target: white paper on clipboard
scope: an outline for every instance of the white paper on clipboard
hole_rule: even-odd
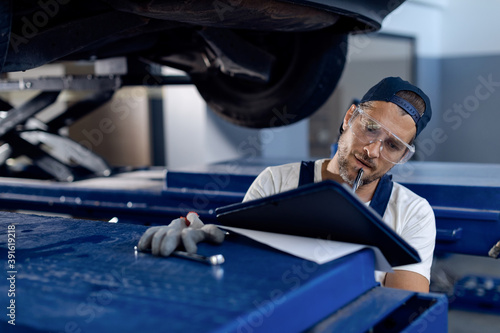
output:
[[[321,264],[337,259],[365,248],[369,248],[373,250],[375,255],[375,269],[384,272],[393,272],[391,266],[378,248],[373,246],[364,245],[320,239],[283,234],[274,233],[224,226],[219,226],[220,228],[240,234],[256,241],[292,255]]]

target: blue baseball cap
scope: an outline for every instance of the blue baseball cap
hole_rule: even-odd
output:
[[[391,102],[397,105],[407,112],[413,119],[416,125],[416,137],[422,131],[430,120],[432,115],[431,103],[427,95],[422,90],[399,77],[387,77],[371,88],[363,97],[360,102],[361,103],[371,101],[382,101]],[[395,94],[400,91],[412,91],[422,98],[425,104],[425,111],[421,117],[419,113],[411,103]]]

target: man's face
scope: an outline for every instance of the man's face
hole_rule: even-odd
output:
[[[355,108],[351,107],[345,116],[343,126],[344,131],[339,140],[338,145],[338,158],[340,175],[345,182],[352,185],[360,168],[363,168],[364,174],[361,185],[365,185],[377,180],[390,170],[395,165],[380,155],[380,141],[376,141],[370,144],[363,143],[354,136],[348,124],[349,121],[353,115]],[[366,113],[407,143],[409,143],[416,133],[416,126],[411,116],[405,113],[403,114],[400,108],[393,103],[380,101],[371,102],[371,108],[363,108]]]

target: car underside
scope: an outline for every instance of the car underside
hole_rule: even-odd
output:
[[[200,94],[214,112],[231,123],[252,128],[264,128],[289,125],[308,117],[318,109],[333,92],[340,78],[346,62],[349,34],[371,32],[379,29],[384,18],[404,1],[376,0],[339,1],[217,0],[213,1],[151,0],[0,0],[0,73],[24,71],[44,65],[65,61],[94,61],[119,57],[125,59],[125,71],[117,77],[94,77],[91,89],[97,90],[94,95],[46,124],[53,135],[58,135],[60,128],[70,124],[108,100],[116,89],[128,85],[162,85],[172,83],[161,69],[167,66],[183,71],[188,82],[195,85]],[[40,89],[41,94],[21,107],[14,108],[6,101],[0,100],[0,107],[8,116],[0,120],[0,139],[22,153],[31,146],[19,134],[28,119],[54,102],[61,89],[88,89],[87,78],[70,77],[54,81],[11,82],[4,78],[0,84],[1,89]],[[13,154],[7,149],[5,155],[0,151],[0,163]],[[51,137],[51,142],[61,145],[60,138]],[[100,168],[98,174],[102,174],[106,168]]]

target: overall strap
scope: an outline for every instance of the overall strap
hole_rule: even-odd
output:
[[[381,177],[369,206],[376,211],[381,217],[383,217],[391,196],[393,185],[392,179],[392,175],[386,174]],[[315,161],[302,161],[300,168],[300,173],[298,186],[314,183],[314,173]]]
[[[302,161],[301,164],[300,169],[300,173],[298,186],[315,183],[314,182],[314,175],[315,161]]]
[[[392,175],[385,174],[380,180],[372,199],[370,203],[370,207],[374,209],[382,218],[386,209],[392,192],[393,184],[392,179]]]

